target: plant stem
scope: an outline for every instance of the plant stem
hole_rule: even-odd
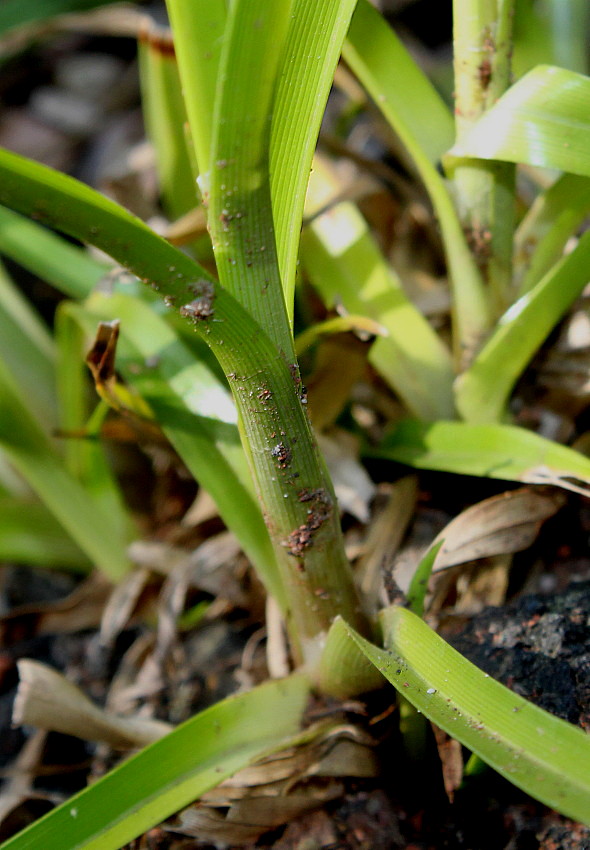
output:
[[[492,106],[509,85],[514,0],[455,0],[453,4],[454,30],[454,55],[457,141],[461,140],[482,115]],[[483,276],[489,285],[495,311],[499,316],[511,301],[511,272],[514,217],[514,164],[491,161],[463,160],[454,170],[453,178],[459,216],[468,240]]]
[[[276,245],[269,176],[269,144],[277,71],[290,14],[290,3],[277,1],[270,5],[263,0],[238,0],[229,11],[216,103],[209,182],[209,225],[220,281],[247,310],[275,345],[263,353],[257,340],[253,340],[253,351],[258,346],[256,370],[244,372],[239,356],[230,357],[229,381],[239,410],[242,439],[277,555],[290,606],[290,635],[300,659],[312,664],[319,655],[329,626],[337,613],[360,620],[359,606],[341,536],[339,516],[330,479],[311,432],[281,281]]]
[[[242,306],[198,264],[157,235],[131,214],[78,182],[3,150],[0,154],[0,202],[100,248],[150,285],[193,326],[213,351],[228,378],[237,406],[265,519],[275,549],[289,601],[285,613],[296,657],[314,665],[331,622],[339,612],[358,628],[366,631],[366,621],[361,611],[342,543],[339,518],[330,480],[314,440],[302,399],[303,391],[294,361],[287,361],[272,340]]]

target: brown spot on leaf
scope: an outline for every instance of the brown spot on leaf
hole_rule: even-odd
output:
[[[271,455],[276,459],[280,469],[285,469],[291,461],[292,457],[292,453],[290,447],[281,442],[273,447],[271,450]]]
[[[296,529],[290,533],[287,539],[283,544],[294,557],[300,557],[313,545],[315,535],[332,513],[332,500],[328,492],[323,488],[312,490],[306,488],[298,494],[298,501],[308,503],[307,520]]]
[[[192,301],[182,306],[179,311],[181,316],[197,321],[210,318],[212,317],[214,312],[213,303],[215,296],[215,289],[213,283],[205,279],[201,279],[195,283],[189,285],[188,290],[197,296]]]

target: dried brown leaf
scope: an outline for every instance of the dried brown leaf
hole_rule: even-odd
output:
[[[557,512],[565,503],[565,496],[556,490],[523,487],[485,500],[469,508],[449,523],[438,536],[437,540],[445,540],[435,560],[433,571],[445,569],[451,566],[486,557],[517,552],[528,548],[535,539],[543,522]]]
[[[363,377],[366,367],[367,344],[362,342],[353,333],[337,334],[322,340],[318,346],[314,371],[307,381],[309,411],[315,428],[320,431],[333,424],[350,398],[352,387]]]
[[[164,722],[137,717],[120,717],[108,714],[93,703],[74,685],[61,674],[45,665],[31,659],[22,659],[17,662],[20,680],[13,711],[13,723],[17,725],[28,724],[38,728],[76,736],[83,739],[104,742],[116,749],[127,749],[145,746],[166,734],[172,727]]]
[[[363,595],[369,602],[372,608],[377,608],[381,595],[383,570],[392,560],[398,550],[409,523],[414,513],[417,496],[417,476],[406,476],[393,484],[389,496],[385,505],[372,521],[365,545],[363,554],[358,565],[357,570]]]
[[[338,797],[343,793],[342,776],[371,777],[378,774],[372,739],[355,726],[321,723],[306,730],[301,737],[305,742],[269,756],[242,770],[216,788],[205,793],[199,802],[175,816],[167,825],[170,830],[216,843],[238,844],[253,841],[264,832],[277,827]]]
[[[450,802],[453,802],[455,791],[460,787],[463,776],[463,764],[462,747],[460,743],[438,727],[432,723],[436,744],[441,762],[444,787]]]
[[[73,592],[63,599],[56,602],[30,604],[19,606],[0,618],[0,642],[6,645],[11,642],[10,633],[13,632],[38,635],[69,633],[99,627],[105,603],[113,587],[104,576],[98,572],[93,574],[78,586]]]

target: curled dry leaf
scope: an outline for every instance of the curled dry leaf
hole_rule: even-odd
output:
[[[445,540],[435,559],[433,571],[445,569],[451,566],[486,557],[517,552],[528,548],[535,539],[543,522],[556,513],[564,505],[565,497],[559,490],[535,489],[525,487],[489,498],[469,508],[449,523],[438,536],[436,540]]]
[[[167,823],[167,829],[217,844],[241,844],[254,841],[264,832],[277,827],[338,797],[343,793],[342,777],[374,777],[377,773],[377,763],[373,750],[373,741],[365,732],[350,725],[319,723],[305,730],[299,738],[299,744],[271,755],[240,771],[217,787],[203,795],[200,801],[177,815]]]
[[[49,634],[61,634],[96,628],[100,623],[105,604],[112,589],[112,585],[101,573],[95,572],[82,582],[74,591],[64,598],[54,602],[44,602],[18,606],[0,618],[0,644],[9,645],[12,632],[38,635]]]
[[[30,659],[22,659],[17,662],[20,680],[13,711],[13,724],[18,725],[27,724],[43,729],[71,735],[87,740],[104,742],[116,749],[127,749],[146,746],[169,732],[172,727],[165,722],[136,717],[120,717],[108,714],[93,703],[72,683],[61,674],[41,663]]]
[[[436,744],[442,768],[443,780],[445,791],[450,802],[453,802],[455,791],[460,787],[463,777],[463,765],[462,746],[459,741],[452,738],[445,732],[434,724],[431,724],[434,734]]]

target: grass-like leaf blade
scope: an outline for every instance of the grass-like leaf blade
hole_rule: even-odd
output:
[[[520,297],[505,313],[467,371],[458,377],[455,383],[455,394],[457,409],[464,419],[471,422],[494,422],[503,418],[510,393],[527,364],[572,303],[580,294],[588,282],[588,269],[590,261],[590,233],[585,233],[574,250],[553,267],[532,289]]]
[[[277,749],[298,731],[309,688],[306,677],[296,675],[285,679],[264,684],[246,693],[230,697],[195,716],[161,739],[148,747],[2,845],[2,850],[91,850],[116,850],[196,799],[203,793],[263,754]]]
[[[380,446],[367,452],[371,456],[381,457],[418,468],[529,483],[541,483],[552,484],[586,494],[590,493],[590,460],[578,452],[519,427],[499,424],[472,424],[463,422],[441,421],[431,424],[405,419],[397,425],[382,442]]]
[[[113,580],[119,579],[129,567],[125,551],[126,540],[116,533],[118,529],[109,522],[109,517],[89,495],[80,483],[68,473],[64,463],[28,408],[25,400],[4,364],[0,360],[0,446],[23,477],[91,561]]]
[[[351,637],[380,671],[406,699],[428,718],[479,756],[512,783],[564,814],[590,826],[590,738],[580,729],[552,715],[517,695],[485,674],[457,652],[411,611],[397,606],[381,613],[386,650],[375,646],[349,630]]]
[[[468,249],[458,217],[443,179],[436,169],[436,163],[454,139],[454,128],[452,116],[431,84],[382,17],[367,0],[359,0],[343,50],[344,57],[404,145],[430,196],[439,224],[448,261],[454,300],[453,320],[456,333],[454,341],[456,358],[459,363],[465,351],[469,352],[478,345],[481,335],[485,333],[491,321],[489,299],[473,257]]]
[[[514,84],[478,122],[466,136],[449,151],[449,162],[454,157],[470,157],[507,161],[551,168],[590,177],[590,118],[588,107],[590,96],[590,78],[563,68],[544,65],[535,68]]]

